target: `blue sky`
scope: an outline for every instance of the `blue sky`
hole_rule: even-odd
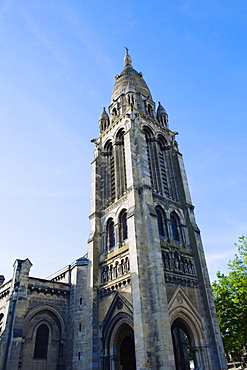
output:
[[[115,76],[123,69],[124,46],[128,46],[135,70],[142,72],[156,102],[161,101],[169,115],[170,129],[180,132],[177,138],[180,150],[183,154],[197,222],[201,230],[210,275],[213,280],[217,269],[226,272],[226,263],[237,251],[233,244],[240,235],[247,235],[247,189],[246,159],[247,155],[246,123],[247,73],[246,18],[247,2],[242,0],[234,2],[227,0],[179,0],[175,1],[155,0],[150,1],[70,0],[0,0],[0,225],[0,273],[10,279],[12,272],[12,264],[16,258],[29,258],[33,264],[31,276],[45,277],[86,253],[89,230],[90,169],[93,147],[90,140],[98,136],[98,119],[104,106],[109,106]]]

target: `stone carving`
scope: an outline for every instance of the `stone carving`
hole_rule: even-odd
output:
[[[179,294],[178,293],[177,300],[179,304],[182,304],[183,302],[183,297]]]
[[[118,278],[128,273],[129,273],[130,269],[129,263],[129,259],[128,257],[124,257],[124,258],[119,257],[119,258],[115,260],[107,265],[104,265],[101,269],[101,281],[103,284]]]
[[[177,272],[177,273],[195,276],[195,272],[193,260],[192,256],[186,255],[188,254],[181,253],[177,251],[175,253],[172,251],[163,251],[162,253],[162,257],[165,271]]]

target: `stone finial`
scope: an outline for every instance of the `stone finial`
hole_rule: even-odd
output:
[[[124,63],[125,67],[128,66],[132,66],[132,60],[128,52],[128,50],[129,49],[125,48],[126,51],[124,59]]]

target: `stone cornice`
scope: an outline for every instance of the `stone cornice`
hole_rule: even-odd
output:
[[[165,272],[164,274],[165,280],[168,283],[172,283],[172,284],[188,286],[193,287],[198,287],[199,283],[197,278],[190,277],[182,275],[170,273]]]
[[[131,282],[130,274],[126,275],[125,274],[124,278],[118,280],[110,283],[102,287],[102,285],[99,289],[99,292],[101,296],[107,295],[108,294],[114,291],[121,290],[121,288],[126,286],[132,283]]]
[[[28,288],[31,293],[39,293],[55,295],[59,296],[60,295],[64,296],[68,294],[70,294],[70,288],[68,284],[68,289],[59,289],[46,286],[44,286],[42,287],[31,284],[28,284]]]
[[[0,299],[2,299],[9,295],[10,293],[10,289],[11,287],[10,286],[4,290],[0,293]]]
[[[165,204],[171,205],[181,209],[184,209],[184,205],[183,205],[176,201],[170,198],[165,197],[159,194],[154,191],[153,190],[153,195],[154,199],[157,199],[161,201]]]

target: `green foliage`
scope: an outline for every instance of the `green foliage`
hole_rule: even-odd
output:
[[[244,349],[247,343],[247,237],[242,236],[238,240],[238,244],[235,243],[238,249],[238,253],[236,254],[234,259],[229,261],[228,264],[229,274],[225,275],[218,271],[216,275],[217,279],[212,285],[216,308],[225,349],[226,353],[231,353],[237,356],[241,356]]]

